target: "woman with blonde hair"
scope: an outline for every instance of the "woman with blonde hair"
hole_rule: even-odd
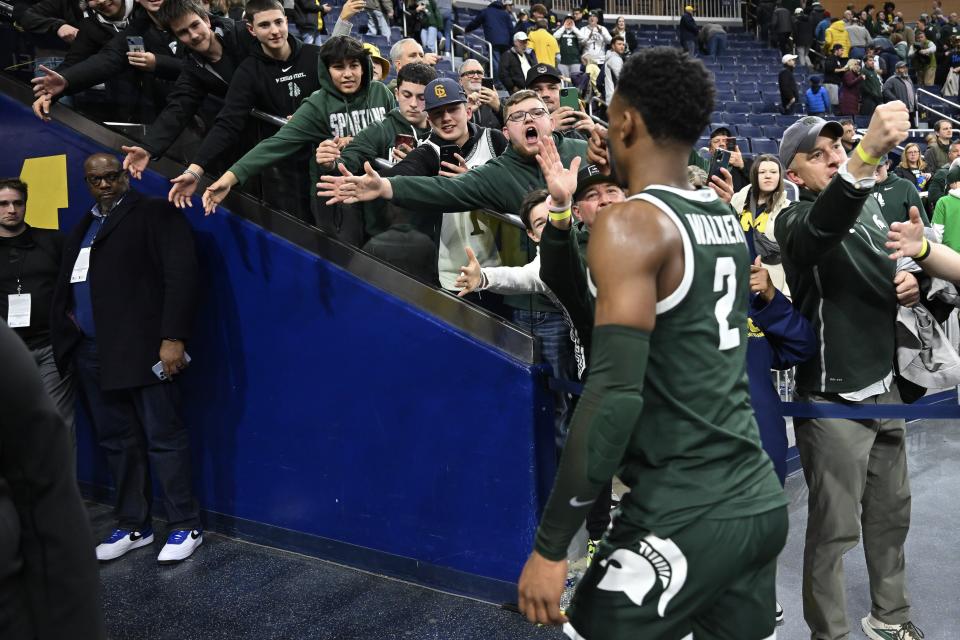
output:
[[[842,115],[859,115],[861,96],[861,84],[865,78],[862,72],[862,64],[859,59],[851,58],[844,67],[837,71],[841,78],[841,85],[839,91],[839,104],[837,114]]]
[[[895,175],[909,181],[915,185],[918,191],[924,191],[931,174],[927,169],[927,165],[922,156],[919,144],[915,143],[910,143],[905,146],[902,154],[900,163],[894,170]]]

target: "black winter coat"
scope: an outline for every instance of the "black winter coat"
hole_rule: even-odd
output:
[[[74,640],[100,640],[106,638],[100,597],[99,570],[93,552],[94,542],[87,514],[73,476],[72,450],[67,429],[53,402],[44,389],[33,357],[13,331],[0,319],[0,417],[0,587],[0,636],[6,640],[41,640],[67,638]]]
[[[526,79],[521,67],[519,56],[515,49],[511,49],[501,54],[499,74],[502,83],[509,93],[513,93],[524,88]],[[525,55],[531,67],[537,66],[537,61],[534,55],[530,52],[526,50]]]
[[[198,267],[192,231],[184,215],[165,200],[146,197],[130,189],[108,217],[93,243],[88,274],[101,370],[100,384],[103,390],[124,389],[160,383],[151,370],[158,360],[161,343],[164,338],[187,340],[191,337],[197,301]],[[73,350],[83,336],[70,314],[74,307],[70,277],[84,236],[93,218],[89,211],[72,230],[64,245],[63,261],[52,306],[51,335],[58,368],[64,373],[69,368]]]

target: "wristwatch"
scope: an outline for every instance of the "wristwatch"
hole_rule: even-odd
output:
[[[875,175],[859,179],[855,178],[848,170],[848,162],[844,162],[839,168],[838,173],[841,178],[856,189],[859,190],[868,190],[873,189],[876,184],[876,179]]]

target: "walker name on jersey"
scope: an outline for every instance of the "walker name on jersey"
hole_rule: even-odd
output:
[[[302,72],[298,72],[290,75],[286,75],[276,78],[276,83],[278,84],[292,81],[298,79],[307,77],[306,73]]]
[[[362,109],[346,113],[336,113],[330,114],[329,119],[330,129],[334,135],[343,136],[354,136],[370,124],[382,121],[386,115],[386,109],[383,107],[372,107],[374,108]]]
[[[746,244],[745,237],[739,221],[733,215],[717,216],[690,213],[686,213],[685,215],[694,233],[696,241],[699,245],[740,244]]]

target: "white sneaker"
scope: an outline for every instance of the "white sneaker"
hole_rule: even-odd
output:
[[[203,542],[202,531],[195,529],[193,530],[183,529],[172,531],[169,535],[166,543],[162,549],[157,559],[159,564],[172,564],[180,562],[189,557]]]
[[[776,602],[775,618],[775,622],[779,624],[779,623],[783,622],[784,618],[784,610],[780,603]]]
[[[142,532],[134,530],[127,530],[117,528],[105,540],[96,547],[96,558],[101,561],[109,561],[120,557],[132,550],[152,544],[154,538],[152,530]]]
[[[867,636],[873,640],[921,640],[924,636],[923,632],[916,627],[912,622],[908,622],[900,624],[888,624],[878,620],[871,615],[873,614],[869,614],[861,620],[861,625],[864,632]]]

